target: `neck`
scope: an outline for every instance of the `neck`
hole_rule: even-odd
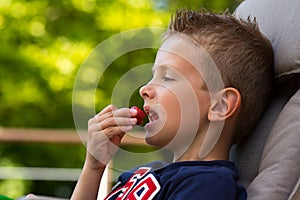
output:
[[[185,152],[180,154],[176,154],[176,150],[174,153],[174,161],[178,162],[179,161],[196,161],[203,160],[201,161],[221,160],[228,160],[230,148],[231,146],[231,142],[226,135],[222,133],[222,135],[212,149],[205,157],[201,157],[200,154],[201,147],[203,143],[204,137],[202,136],[196,137],[192,144],[190,146]]]
[[[186,151],[183,155],[179,156],[174,155],[174,160],[175,162],[186,161],[203,161],[222,160],[228,160],[229,152],[229,148],[221,148],[223,149],[222,151],[219,147],[217,151],[215,147],[208,155],[204,157],[200,157],[199,155],[200,153],[200,149],[196,150],[190,150]]]

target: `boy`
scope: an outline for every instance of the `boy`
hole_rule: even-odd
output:
[[[144,100],[144,109],[148,116],[149,122],[145,127],[147,143],[160,148],[171,148],[174,153],[174,162],[157,169],[152,169],[150,164],[121,175],[117,184],[106,199],[223,199],[246,199],[246,190],[236,182],[238,174],[234,164],[228,161],[228,156],[231,145],[245,137],[252,129],[266,106],[272,87],[273,51],[270,43],[259,31],[256,24],[236,19],[227,14],[219,15],[189,10],[180,10],[173,17],[169,27],[170,31],[165,34],[164,43],[158,51],[153,68],[153,79],[139,90]],[[87,157],[82,173],[71,199],[78,200],[85,199],[96,199],[99,186],[103,172],[108,162],[116,152],[125,133],[130,130],[137,122],[137,111],[129,108],[118,109],[110,104],[93,118],[89,120],[88,127]]]

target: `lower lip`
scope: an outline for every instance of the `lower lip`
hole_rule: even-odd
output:
[[[145,126],[145,129],[149,129],[149,128],[153,127],[158,120],[153,120],[155,121],[151,121],[146,124],[145,124],[144,128]]]
[[[149,128],[150,125],[151,127],[152,122],[147,122],[149,123],[145,124],[144,128],[147,128],[145,129]]]

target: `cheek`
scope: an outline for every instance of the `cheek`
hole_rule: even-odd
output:
[[[207,94],[201,92],[197,87],[197,90],[190,89],[190,90],[187,89],[179,92],[181,93],[177,95],[179,100],[180,101],[176,104],[178,105],[178,109],[177,109],[180,114],[180,118],[178,119],[176,123],[181,123],[182,128],[183,129],[181,130],[194,132],[198,130],[198,126],[202,126],[205,121],[206,122],[209,105],[209,99]]]
[[[159,103],[165,110],[167,119],[168,118],[173,118],[177,116],[180,116],[181,112],[180,114],[181,107],[180,102],[177,95],[170,91],[165,91],[159,98]]]
[[[209,109],[211,104],[209,95],[207,93],[203,92],[201,94],[201,92],[197,95],[198,101],[198,105],[200,117],[200,123],[202,123],[208,120],[207,116],[208,116]]]

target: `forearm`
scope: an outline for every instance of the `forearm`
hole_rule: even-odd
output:
[[[102,168],[98,170],[96,170],[89,168],[85,165],[83,168],[82,172],[72,195],[71,200],[96,200],[97,198],[99,188],[103,173],[104,173],[105,168]]]

